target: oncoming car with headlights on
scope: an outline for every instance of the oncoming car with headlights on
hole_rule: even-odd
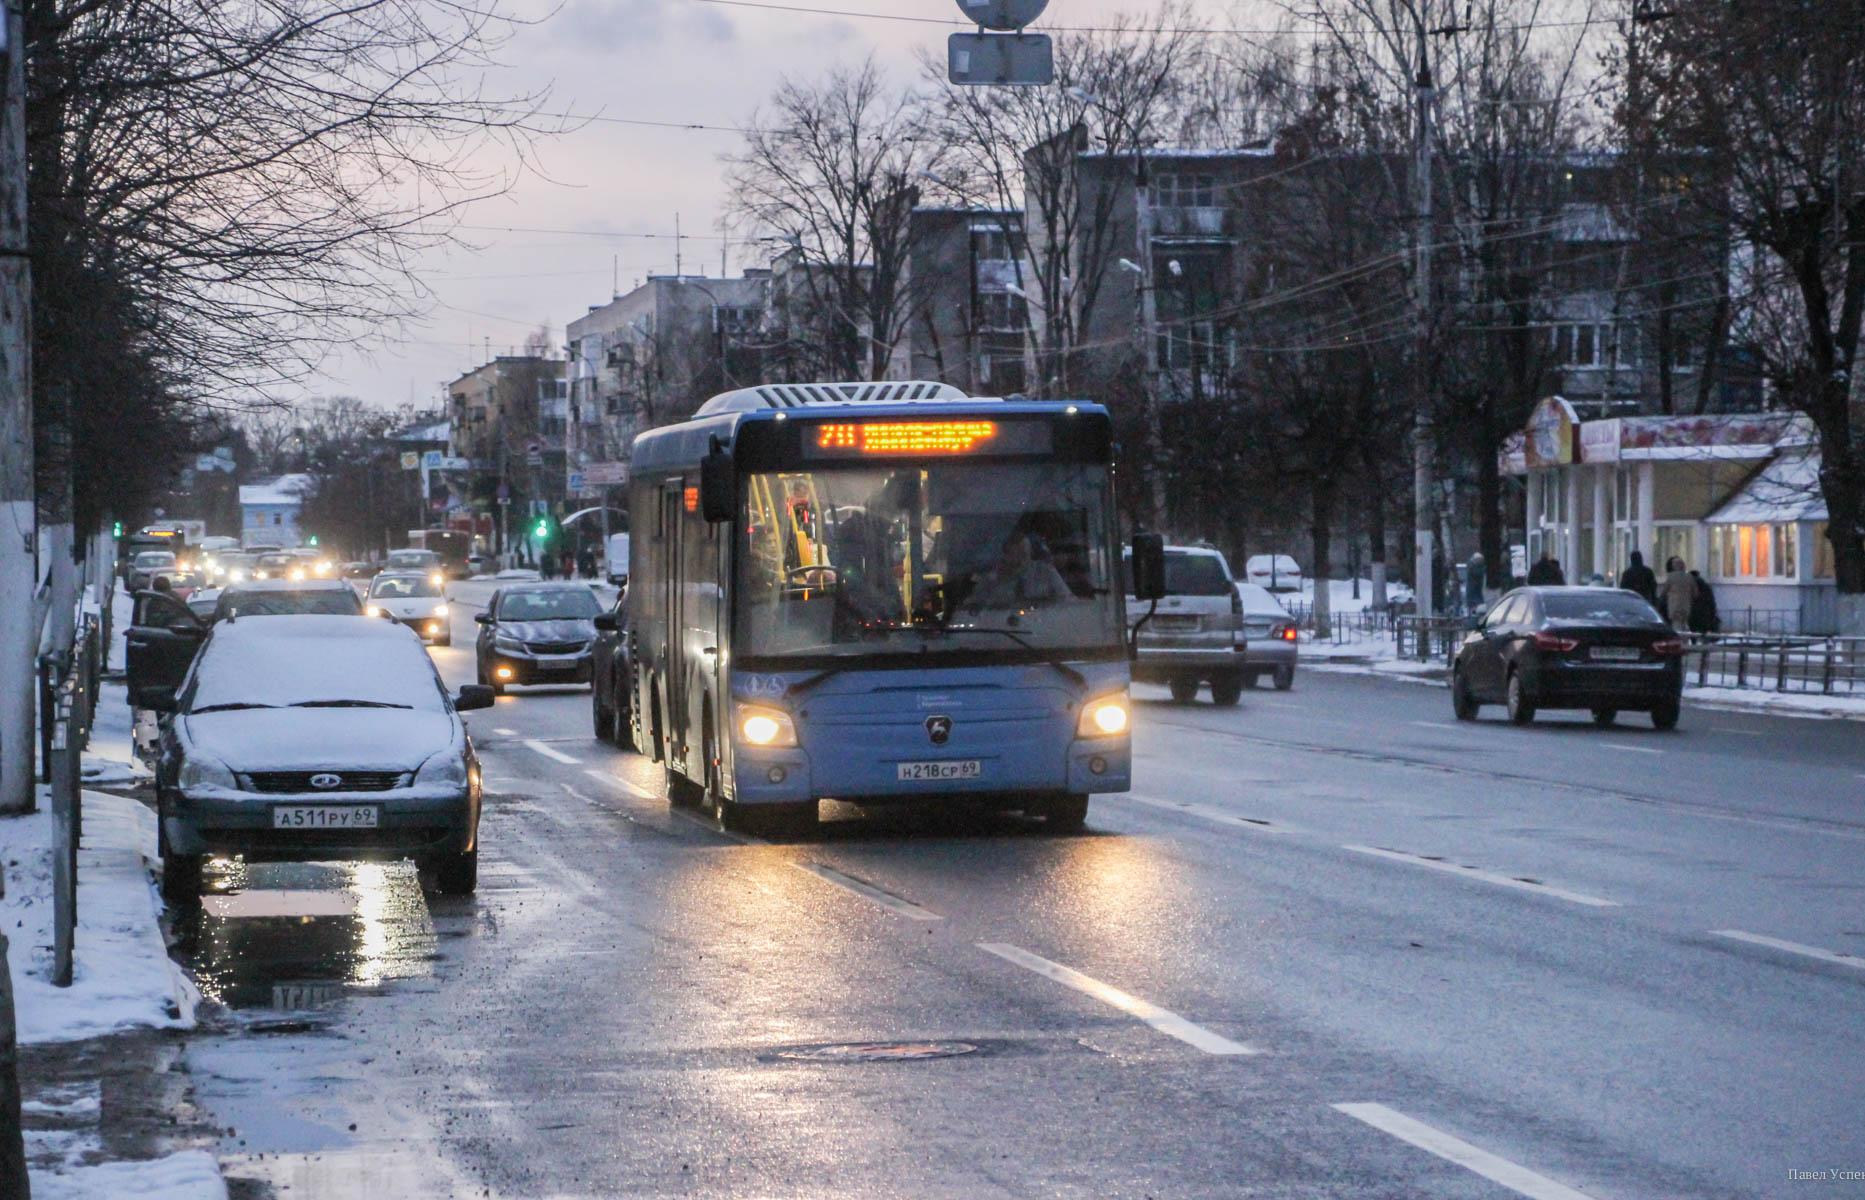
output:
[[[589,585],[575,582],[539,582],[504,586],[492,595],[485,610],[474,618],[481,627],[476,643],[476,663],[479,681],[500,693],[509,685],[580,684],[591,682],[596,617],[603,611]]]
[[[391,619],[411,629],[425,640],[439,646],[451,645],[451,618],[443,587],[426,572],[385,572],[375,576],[369,585],[365,610],[367,615]]]
[[[199,894],[204,860],[211,855],[242,855],[249,861],[312,861],[413,858],[442,893],[471,893],[476,885],[481,785],[478,762],[460,711],[491,705],[490,690],[470,685],[450,698],[418,637],[395,625],[340,616],[243,617],[217,624],[177,687],[155,676],[131,677],[132,703],[163,713],[156,777],[164,892],[177,899]]]

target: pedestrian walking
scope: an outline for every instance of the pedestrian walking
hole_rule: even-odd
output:
[[[1531,566],[1528,577],[1528,586],[1565,586],[1564,573],[1559,563],[1553,556],[1551,551],[1544,549],[1541,558]]]
[[[1713,588],[1697,571],[1693,570],[1689,573],[1697,585],[1689,619],[1689,628],[1694,634],[1709,635],[1720,631],[1720,619]]]
[[[1664,613],[1674,629],[1687,630],[1690,626],[1691,611],[1696,599],[1697,581],[1687,569],[1681,558],[1674,556],[1667,561],[1667,572],[1662,595]]]
[[[593,549],[586,546],[579,551],[577,563],[579,576],[586,579],[592,579],[596,577],[595,555]]]
[[[1655,608],[1658,602],[1658,588],[1656,575],[1645,562],[1642,552],[1635,550],[1630,553],[1628,566],[1621,575],[1619,583],[1621,588],[1637,593]]]

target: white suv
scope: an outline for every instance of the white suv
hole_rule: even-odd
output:
[[[1132,675],[1136,681],[1168,684],[1175,703],[1193,703],[1202,684],[1209,682],[1215,704],[1237,705],[1248,676],[1242,601],[1224,556],[1213,548],[1172,546],[1165,548],[1166,592],[1153,616],[1142,625]],[[1147,613],[1151,605],[1128,596],[1129,619],[1137,621]]]

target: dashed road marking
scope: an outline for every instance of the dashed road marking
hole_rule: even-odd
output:
[[[818,863],[808,862],[792,862],[794,867],[902,916],[919,921],[940,921],[944,919],[942,915],[853,877]]]
[[[1348,844],[1342,847],[1350,851],[1435,870],[1453,875],[1593,907],[1618,907],[1620,902],[1571,891],[1530,880],[1513,877],[1409,853],[1359,845]]]
[[[1372,1127],[1455,1164],[1532,1200],[1591,1200],[1586,1194],[1416,1120],[1380,1103],[1336,1103],[1331,1107]]]
[[[1273,822],[1266,819],[1245,817],[1217,808],[1190,802],[1167,800],[1130,793],[1106,796],[1102,799],[1123,800],[1192,816],[1223,825],[1268,833],[1291,834],[1305,832],[1297,827],[1280,822]]]
[[[1714,936],[1762,946],[1789,953],[1859,970],[1865,970],[1865,958],[1841,953],[1791,941],[1734,929],[1712,930]]]
[[[1452,723],[1414,720],[1407,723],[1414,727],[1439,730],[1454,730],[1460,727]]]
[[[1712,727],[1712,732],[1731,735],[1755,737],[1766,737],[1770,735],[1765,731],[1744,729],[1724,726]]]
[[[516,736],[518,731],[507,728],[495,728],[493,732],[501,736]]]
[[[1259,1050],[1226,1038],[1137,997],[1013,945],[1002,943],[978,943],[979,948],[1033,972],[1072,988],[1139,1019],[1159,1031],[1211,1055],[1255,1055]]]
[[[1601,747],[1622,752],[1634,753],[1655,756],[1664,755],[1663,750],[1628,745],[1620,743],[1602,742]]]
[[[658,793],[614,774],[591,768],[585,770],[585,774],[591,778],[610,785],[641,799],[652,801],[660,801],[663,797]]]
[[[572,765],[579,764],[581,760],[564,753],[536,739],[528,739],[523,743],[526,747],[543,756],[560,763]]]

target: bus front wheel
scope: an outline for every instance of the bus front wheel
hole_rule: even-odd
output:
[[[1050,829],[1060,832],[1073,832],[1083,829],[1089,806],[1089,796],[1082,794],[1070,794],[1050,798],[1036,810],[1043,818]]]

